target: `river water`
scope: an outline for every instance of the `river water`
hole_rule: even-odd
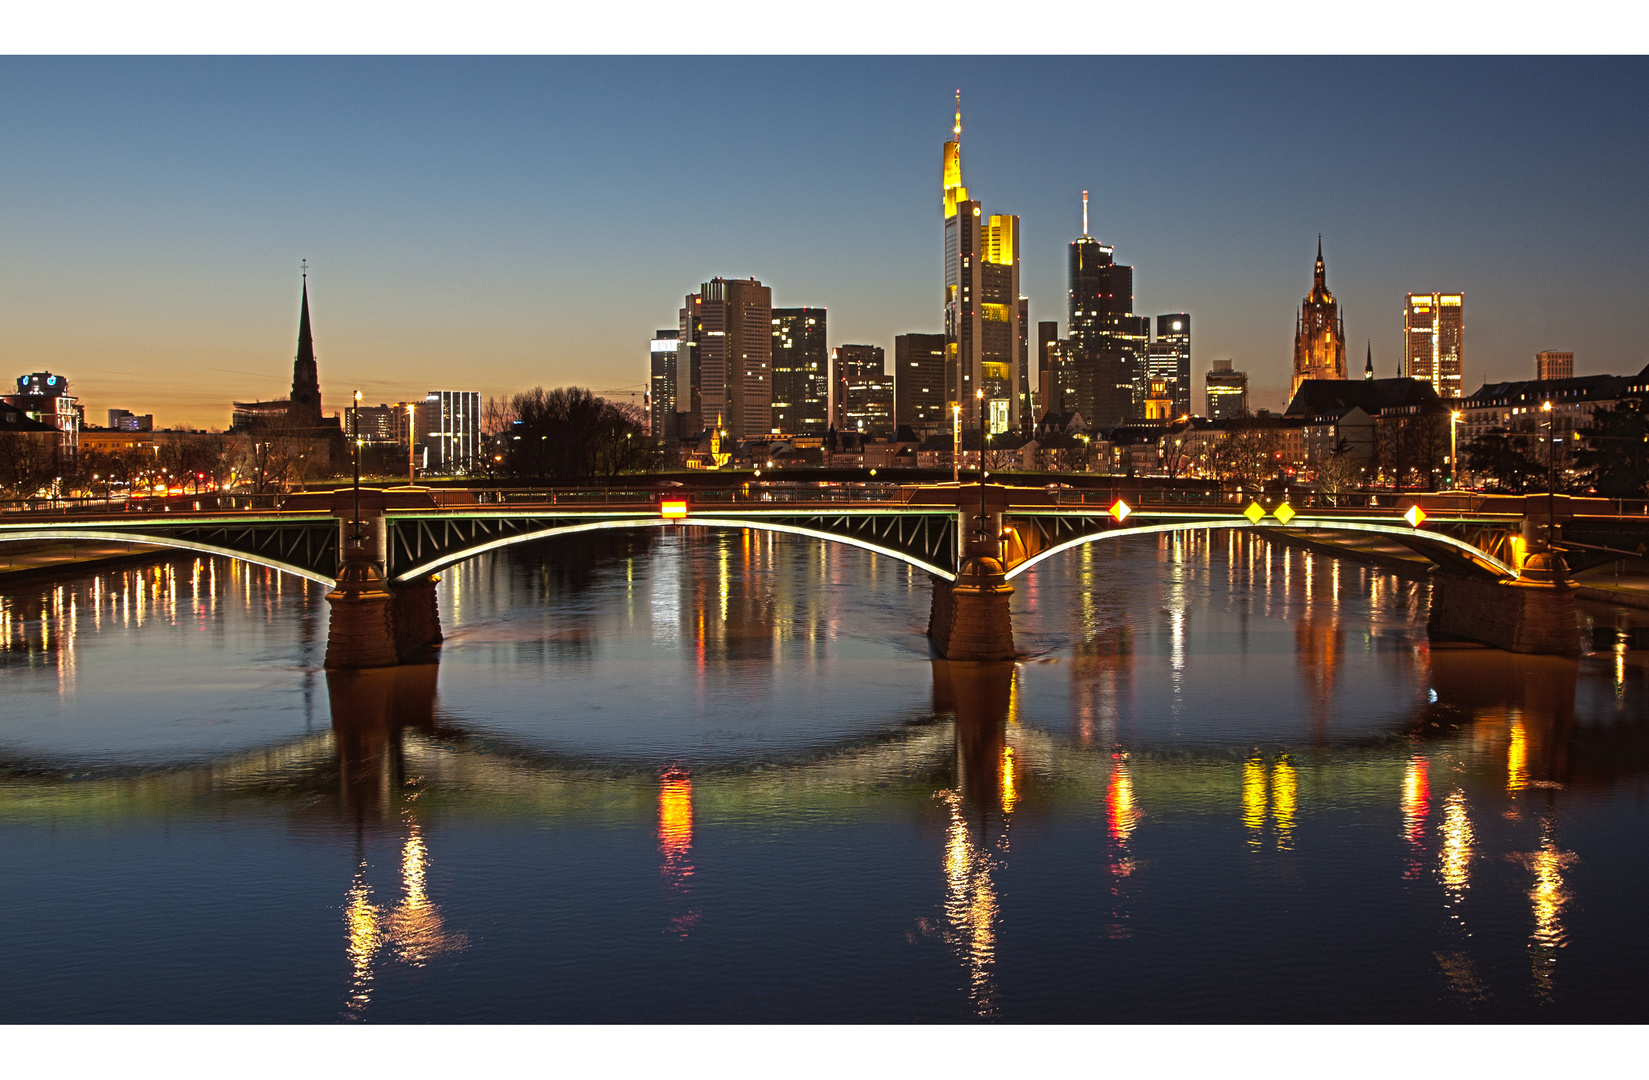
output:
[[[1649,962],[1640,904],[1649,887],[1649,654],[1610,652],[1567,661],[1427,643],[1427,586],[1368,567],[1221,532],[1095,544],[1054,558],[1014,583],[1019,664],[959,665],[929,659],[926,576],[885,557],[793,537],[683,529],[575,537],[495,552],[448,570],[438,588],[446,642],[432,662],[373,672],[325,673],[326,602],[319,587],[225,560],[185,558],[55,583],[18,584],[0,604],[0,920],[6,928],[0,1015],[4,1021],[866,1022],[1645,1021],[1636,981]]]

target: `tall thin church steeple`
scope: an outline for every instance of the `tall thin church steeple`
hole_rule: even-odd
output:
[[[1371,340],[1367,344],[1367,355],[1364,374],[1363,377],[1365,381],[1370,381],[1376,378],[1372,361]]]
[[[318,370],[314,351],[307,291],[307,267],[305,262],[304,269],[298,341],[290,400],[290,415],[293,422],[299,426],[316,427],[321,423],[321,397],[318,382]]]

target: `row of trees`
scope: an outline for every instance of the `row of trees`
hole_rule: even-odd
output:
[[[1627,399],[1612,409],[1597,409],[1591,425],[1555,442],[1542,426],[1531,432],[1493,431],[1479,438],[1462,456],[1462,465],[1477,485],[1513,493],[1545,490],[1553,479],[1556,490],[1577,493],[1593,492],[1609,498],[1640,498],[1649,495],[1649,417],[1640,401]]]

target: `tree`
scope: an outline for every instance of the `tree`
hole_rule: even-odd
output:
[[[1544,477],[1547,470],[1543,462],[1537,463],[1527,456],[1524,447],[1531,437],[1527,434],[1510,432],[1503,428],[1496,428],[1480,436],[1467,447],[1462,455],[1464,468],[1484,486],[1481,481],[1488,480],[1499,492],[1520,493],[1528,487],[1532,477]]]
[[[1588,442],[1574,454],[1574,463],[1584,481],[1601,495],[1612,498],[1640,498],[1649,492],[1649,418],[1640,399],[1620,401],[1613,409],[1599,409],[1594,413],[1591,427],[1581,432]]]
[[[1208,449],[1209,468],[1221,481],[1236,481],[1240,488],[1258,490],[1277,473],[1276,455],[1281,441],[1277,431],[1256,418],[1246,415],[1233,421],[1225,437]]]
[[[649,466],[652,458],[642,426],[615,405],[578,386],[550,390],[539,387],[515,396],[510,403],[516,418],[507,437],[508,449],[504,455],[511,476],[547,482],[578,482],[603,477],[610,480],[620,472]]]
[[[1325,494],[1331,496],[1354,490],[1361,485],[1365,468],[1358,457],[1352,453],[1350,441],[1341,436],[1326,457],[1318,465],[1318,488]]]
[[[10,499],[29,499],[49,493],[58,475],[57,460],[57,432],[12,431],[0,433],[0,495]]]

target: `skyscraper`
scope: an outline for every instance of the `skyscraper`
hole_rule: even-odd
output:
[[[1021,314],[1027,310],[1019,293],[1019,220],[1013,215],[984,216],[981,202],[970,200],[961,177],[960,152],[961,117],[958,90],[953,139],[944,144],[942,203],[944,214],[944,300],[948,401],[960,403],[967,422],[978,422],[978,392],[982,390],[986,419],[992,433],[1019,427],[1029,408],[1028,377],[1022,367],[1028,345]]]
[[[650,343],[650,410],[651,434],[656,439],[668,439],[677,437],[676,423],[677,401],[677,364],[680,330],[658,330]]]
[[[895,339],[894,381],[895,385],[896,424],[909,426],[918,433],[934,434],[949,427],[950,419],[947,407],[945,375],[945,339],[943,334],[913,334],[898,335]]]
[[[775,308],[772,313],[773,429],[786,434],[821,434],[827,426],[827,409],[829,394],[828,352],[826,343],[827,317],[826,308]]]
[[[1156,339],[1149,348],[1148,376],[1153,384],[1159,381],[1171,384],[1172,412],[1174,416],[1188,415],[1191,410],[1191,322],[1189,313],[1171,313],[1158,316],[1156,322]]]
[[[885,355],[882,347],[867,345],[843,345],[832,351],[833,409],[833,426],[839,431],[854,431],[881,438],[892,436],[894,428],[894,378],[885,374]]]
[[[1290,393],[1291,401],[1301,382],[1307,379],[1346,379],[1346,365],[1343,320],[1335,299],[1326,286],[1326,271],[1319,237],[1313,287],[1303,302],[1297,319],[1294,355],[1294,373]]]
[[[1247,411],[1247,372],[1232,371],[1233,360],[1228,359],[1213,361],[1213,369],[1205,374],[1207,416],[1211,419],[1235,418]]]
[[[1573,359],[1575,355],[1571,352],[1543,351],[1536,354],[1537,379],[1542,381],[1573,378]]]
[[[479,393],[472,391],[430,391],[416,409],[417,425],[414,436],[424,448],[423,468],[436,473],[459,474],[471,471],[480,448]]]
[[[1089,424],[1104,430],[1137,416],[1148,388],[1145,365],[1150,337],[1150,318],[1133,314],[1133,267],[1114,262],[1114,248],[1091,237],[1088,232],[1087,192],[1083,192],[1083,235],[1070,244],[1068,272],[1068,352],[1058,380],[1066,408],[1074,408]]]
[[[698,294],[689,294],[680,313],[680,344],[678,348],[678,410],[683,366],[687,368],[689,428],[682,436],[697,435],[720,418],[723,427],[733,439],[768,435],[772,432],[771,364],[772,330],[771,290],[755,279],[733,280],[716,278],[702,285]]]
[[[1410,294],[1405,303],[1405,359],[1404,374],[1411,378],[1430,383],[1439,396],[1445,398],[1460,398],[1463,369],[1463,295],[1456,293]]]
[[[1037,323],[1038,331],[1038,392],[1041,414],[1062,412],[1061,392],[1058,385],[1059,341],[1058,325],[1057,321],[1042,321]]]

